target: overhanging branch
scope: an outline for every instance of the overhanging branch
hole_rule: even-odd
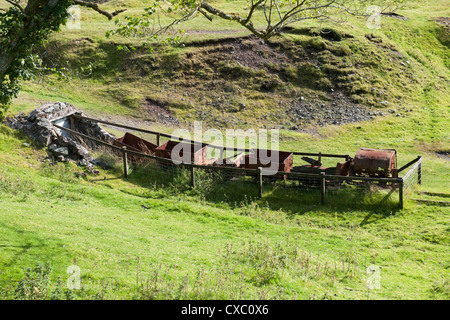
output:
[[[253,25],[249,19],[245,19],[240,16],[236,14],[228,14],[207,4],[203,2],[200,4],[200,8],[206,11],[211,14],[218,16],[223,19],[231,21],[235,21],[239,23],[250,31],[254,34],[261,38],[265,38],[265,33],[259,31],[255,29]],[[251,16],[248,17],[251,18]]]
[[[105,16],[110,20],[115,16],[125,11],[127,10],[125,9],[117,10],[111,13],[104,10],[99,7],[98,4],[94,3],[90,3],[79,0],[73,0],[73,3],[78,5],[90,8],[99,13]]]
[[[16,7],[23,13],[24,13],[24,9],[23,8],[19,3],[12,0],[5,0],[9,3]]]
[[[207,13],[200,9],[198,11],[203,15],[210,21],[212,21],[212,17],[207,14]]]

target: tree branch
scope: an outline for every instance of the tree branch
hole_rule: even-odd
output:
[[[303,1],[284,15],[283,19],[279,21],[279,22],[269,29],[268,30],[268,34],[272,33],[276,33],[280,31],[290,19],[292,21],[296,21],[305,20],[301,18],[297,19],[293,18],[301,12],[308,11],[314,11],[322,8],[326,8],[332,6],[332,4],[336,2],[336,0],[330,0],[330,2],[326,4],[322,5],[314,6],[300,9],[300,8],[306,1],[307,0],[303,0]],[[320,14],[319,16],[324,16]]]
[[[212,21],[212,17],[207,14],[207,13],[200,9],[198,11],[210,21]]]
[[[278,5],[277,0],[274,0],[274,4],[278,13],[278,15],[280,20],[282,19],[282,15],[280,9]]]
[[[10,0],[5,0],[9,3],[16,7],[23,13],[24,13],[24,10],[21,5],[17,2]]]
[[[252,23],[248,20],[243,18],[236,14],[229,15],[224,12],[213,7],[203,2],[200,4],[200,8],[203,9],[211,14],[218,16],[223,19],[231,21],[235,21],[239,23],[250,31],[257,36],[261,38],[265,39],[265,33],[259,31],[254,28]]]
[[[184,16],[179,19],[174,20],[169,24],[163,27],[159,22],[160,28],[155,32],[152,31],[151,33],[153,36],[161,34],[166,32],[170,29],[173,29],[173,27],[186,21],[191,19],[191,18],[201,9],[197,8],[185,16]],[[158,17],[158,22],[159,20],[159,15]]]
[[[104,10],[99,7],[98,4],[94,3],[90,3],[79,0],[73,0],[73,3],[81,6],[88,7],[107,17],[111,21],[113,17],[125,11],[126,11],[126,9],[118,10],[111,13]]]
[[[251,20],[254,10],[263,2],[266,0],[260,0],[255,3],[254,4],[252,0],[252,5],[248,15],[244,22],[247,23]]]

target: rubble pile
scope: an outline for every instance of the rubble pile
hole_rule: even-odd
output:
[[[95,172],[94,165],[95,159],[92,158],[86,146],[94,147],[87,141],[82,141],[53,126],[52,121],[59,125],[79,132],[109,143],[112,143],[116,138],[104,130],[97,122],[68,118],[69,115],[76,114],[86,116],[69,103],[56,102],[45,104],[31,112],[28,116],[22,113],[13,117],[6,119],[7,125],[13,129],[21,130],[28,136],[38,144],[48,148],[49,155],[60,161],[66,161],[70,159],[74,161],[79,165],[84,166],[91,172]]]

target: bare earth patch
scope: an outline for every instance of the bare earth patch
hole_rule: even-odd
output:
[[[450,30],[450,18],[448,17],[438,17],[437,19],[436,17],[436,22],[437,22],[443,26],[448,30]]]
[[[382,12],[384,13],[380,13],[384,16],[398,19],[403,20],[408,20],[410,19],[406,17],[396,13],[392,12]]]
[[[149,98],[147,98],[141,107],[144,113],[146,120],[148,120],[164,124],[177,124],[178,122],[177,118],[164,106],[153,100]]]
[[[242,66],[256,69],[265,67],[269,63],[288,63],[289,59],[285,54],[281,53],[270,46],[263,40],[252,37],[244,38],[230,39],[226,42],[212,48],[212,49],[203,51],[202,54],[208,64],[213,65],[219,61],[233,61]]]
[[[450,150],[440,150],[435,152],[438,157],[448,161],[450,161]]]
[[[278,122],[280,128],[298,131],[306,130],[305,125],[340,125],[348,123],[371,120],[378,116],[383,116],[384,112],[356,103],[340,90],[331,90],[326,93],[328,99],[313,99],[299,95],[290,99],[275,91],[280,86],[289,87],[289,77],[286,73],[287,68],[295,63],[307,63],[315,70],[319,69],[316,60],[311,58],[309,53],[297,48],[295,54],[290,50],[277,43],[272,43],[250,36],[251,37],[232,38],[212,43],[196,54],[189,54],[186,58],[201,61],[202,65],[207,65],[213,70],[218,70],[218,65],[230,63],[226,73],[222,73],[214,81],[223,81],[213,90],[219,98],[214,98],[206,104],[214,109],[234,110],[238,113],[246,107],[244,103],[234,109],[228,105],[232,99],[239,95],[241,90],[232,85],[236,79],[243,78],[247,69],[265,72],[268,76],[261,81],[259,91],[279,103],[268,113],[263,116],[262,121],[272,120],[274,125]],[[231,122],[234,115],[228,115],[221,119]],[[231,91],[231,98],[226,92],[222,92],[218,88]],[[240,67],[247,68],[240,71]]]

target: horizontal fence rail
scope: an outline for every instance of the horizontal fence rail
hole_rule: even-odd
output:
[[[252,169],[222,166],[209,166],[190,163],[181,163],[177,166],[187,168],[190,173],[190,185],[195,188],[199,169],[205,172],[227,172],[232,175],[227,178],[245,177],[247,176],[257,182],[258,188],[258,196],[263,197],[263,184],[273,184],[282,183],[286,186],[295,182],[305,186],[309,189],[320,191],[320,201],[323,205],[326,201],[326,194],[335,192],[342,189],[344,184],[356,184],[356,193],[361,188],[367,188],[380,186],[384,187],[389,186],[386,198],[390,197],[394,192],[398,192],[398,208],[403,210],[403,204],[405,197],[409,195],[417,184],[421,184],[422,166],[422,157],[419,156],[399,169],[402,171],[410,168],[408,172],[403,177],[397,178],[385,178],[354,176],[344,176],[296,172],[287,172],[279,171],[270,175],[264,175],[265,169],[263,168]],[[153,160],[160,164],[164,165],[171,168],[175,165],[172,159],[164,158],[127,149],[126,147],[120,147],[71,129],[60,126],[53,123],[54,127],[74,135],[112,149],[123,156],[124,176],[128,178],[128,156],[140,157]],[[149,130],[135,128],[106,121],[82,116],[75,114],[68,116],[84,120],[102,123],[123,128],[156,135],[157,137],[178,138],[167,134]],[[340,158],[349,159],[348,155],[296,152],[291,152],[295,155],[316,156]],[[229,150],[249,152],[252,149],[229,148]],[[60,120],[60,118],[53,121]],[[212,145],[207,146],[216,147]]]
[[[122,128],[136,131],[144,133],[151,134],[162,137],[165,137],[170,139],[181,140],[192,143],[200,143],[193,140],[187,139],[180,137],[155,131],[143,129],[138,128],[120,124],[114,123],[108,121],[82,116],[76,114],[72,114],[68,117],[73,117],[79,119],[101,123]],[[317,153],[288,151],[295,155],[308,156],[317,156],[333,158],[340,158],[349,159],[350,155],[334,154],[329,154]],[[226,150],[226,151],[245,152],[250,152],[251,150],[250,148],[246,148],[228,147],[218,146],[210,144],[206,144],[208,147]],[[283,150],[278,152],[284,152]]]
[[[409,162],[403,166],[399,169],[398,168],[398,173],[402,172],[403,171],[412,165],[422,160],[422,156],[418,156],[417,158]]]
[[[92,141],[97,143],[111,148],[112,149],[123,152],[127,154],[157,160],[162,162],[173,163],[172,159],[163,158],[153,155],[138,152],[127,149],[123,147],[119,147],[111,144],[89,136],[76,131],[71,129],[65,128],[61,126],[53,124],[53,126],[59,129]],[[258,169],[234,168],[232,167],[208,166],[208,168],[214,168],[215,170],[219,170],[236,171],[244,173],[244,172],[253,173],[257,173]],[[200,165],[185,163],[183,163],[180,165],[203,169],[206,166]]]

